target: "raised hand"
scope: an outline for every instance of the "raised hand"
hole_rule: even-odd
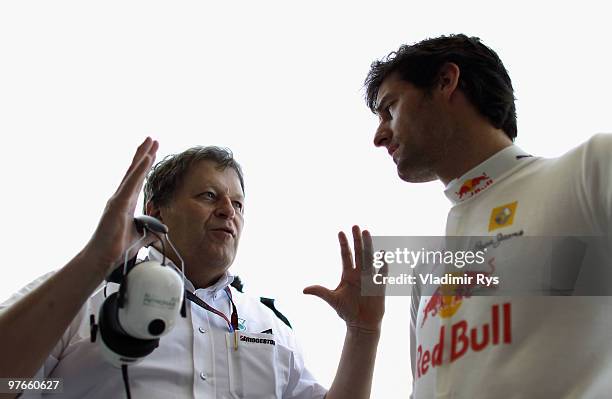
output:
[[[318,285],[306,287],[303,293],[317,296],[326,301],[346,323],[348,328],[364,332],[379,332],[385,308],[384,287],[381,287],[381,291],[375,296],[362,296],[361,287],[362,277],[369,278],[374,274],[372,240],[370,233],[365,229],[362,234],[358,226],[353,226],[352,230],[355,255],[354,259],[346,236],[343,231],[338,234],[342,261],[342,273],[339,285],[333,291]]]
[[[85,250],[96,259],[96,264],[110,272],[121,259],[126,249],[140,237],[133,222],[138,196],[143,184],[146,175],[155,160],[155,155],[158,148],[158,142],[147,137],[137,150],[132,161],[115,193],[108,201],[98,225]]]

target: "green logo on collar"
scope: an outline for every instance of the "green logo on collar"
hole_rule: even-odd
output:
[[[241,331],[246,331],[246,320],[241,318],[238,318],[238,330]]]

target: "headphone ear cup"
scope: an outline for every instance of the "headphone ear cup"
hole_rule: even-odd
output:
[[[99,320],[99,329],[100,337],[107,348],[121,357],[130,358],[142,358],[150,354],[159,344],[159,339],[144,340],[135,338],[125,333],[121,327],[118,316],[119,307],[118,306],[118,293],[114,293],[107,297],[100,309]]]

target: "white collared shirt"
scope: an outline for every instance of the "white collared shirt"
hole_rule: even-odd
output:
[[[174,329],[160,340],[159,347],[139,363],[128,367],[131,394],[134,399],[205,398],[292,398],[300,399],[323,398],[327,392],[305,368],[301,351],[290,328],[277,318],[272,311],[258,301],[231,288],[232,295],[240,321],[238,350],[233,349],[235,342],[226,322],[223,318],[192,303],[187,303],[187,318],[179,318]],[[55,396],[65,398],[116,398],[125,396],[121,371],[103,360],[99,343],[90,342],[90,314],[94,314],[97,321],[99,309],[105,298],[104,290],[102,286],[92,294],[70,325],[37,374],[35,378],[63,378],[63,393]],[[225,289],[233,280],[233,276],[227,273],[211,287],[194,290],[195,295],[230,318],[232,307]],[[0,306],[7,307],[35,288],[53,273],[49,273],[25,287]],[[106,292],[107,296],[118,289],[118,284],[109,283]],[[151,260],[160,260],[159,253],[153,249],[148,255]],[[21,398],[41,398],[41,394],[24,394]],[[193,291],[193,285],[186,280],[186,288]]]

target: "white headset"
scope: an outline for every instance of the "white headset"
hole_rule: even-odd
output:
[[[179,314],[186,318],[184,284],[185,280],[184,263],[168,236],[168,228],[158,220],[149,216],[141,216],[134,219],[136,226],[143,234],[141,238],[126,250],[124,265],[111,273],[105,280],[120,283],[119,290],[107,297],[100,308],[97,326],[93,313],[90,317],[91,329],[91,341],[95,343],[97,331],[99,330],[101,352],[107,361],[117,368],[137,363],[152,352],[159,344],[160,337],[170,332],[175,325]],[[128,260],[128,255],[132,250],[141,246],[149,232],[160,240],[163,248],[164,242],[158,234],[163,235],[181,261],[181,271],[166,264],[165,249],[162,263],[150,260],[136,263],[136,257]]]

